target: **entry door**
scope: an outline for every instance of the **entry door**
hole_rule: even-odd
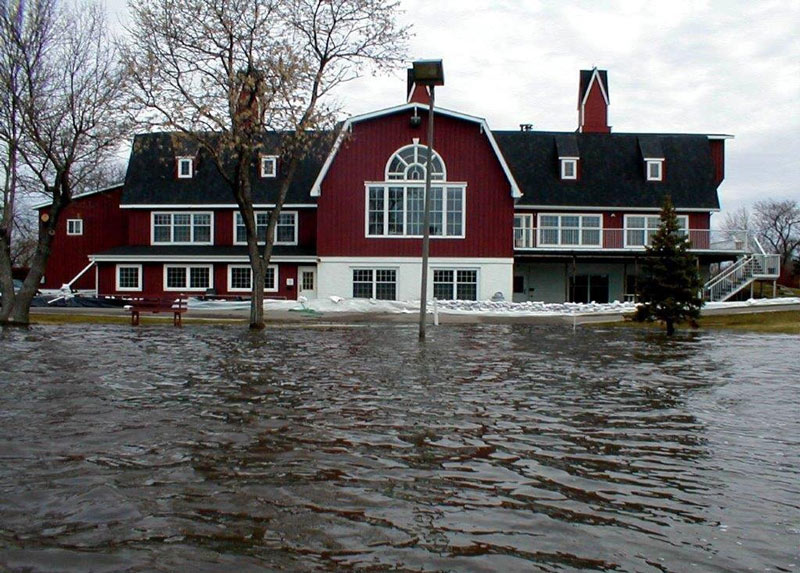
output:
[[[298,267],[299,289],[298,294],[307,298],[308,299],[314,299],[317,297],[316,276],[316,267],[305,267],[302,266]]]

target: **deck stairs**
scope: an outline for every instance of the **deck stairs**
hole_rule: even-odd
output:
[[[766,253],[756,238],[753,238],[754,252],[748,252],[738,258],[735,263],[727,267],[708,281],[703,288],[703,299],[708,302],[719,302],[727,300],[750,285],[757,280],[776,280],[780,273],[780,256]]]

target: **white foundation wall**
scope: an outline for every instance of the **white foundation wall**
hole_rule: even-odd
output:
[[[397,271],[397,300],[419,300],[421,283],[421,258],[361,257],[321,257],[318,264],[318,297],[337,296],[350,299],[353,294],[353,269],[393,269]],[[488,300],[499,291],[507,301],[511,301],[513,281],[513,258],[466,259],[462,258],[429,258],[428,284],[428,298],[432,300],[433,286],[433,269],[477,270],[478,292],[478,300]]]

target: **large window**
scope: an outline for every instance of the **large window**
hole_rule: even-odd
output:
[[[122,264],[116,266],[116,291],[142,291],[142,265],[120,265]]]
[[[625,226],[625,247],[640,248],[651,244],[652,237],[660,226],[661,218],[657,215],[626,215],[624,224]],[[677,216],[678,224],[682,236],[686,236],[688,223],[688,216]]]
[[[394,269],[353,269],[353,298],[373,298],[383,300],[396,300],[396,295],[397,271]]]
[[[298,215],[296,211],[282,211],[279,216],[275,231],[274,245],[297,245],[297,219]],[[258,241],[262,244],[266,242],[266,234],[269,222],[270,212],[255,212]],[[235,235],[234,240],[235,244],[246,244],[246,231],[243,219],[240,212],[235,212]]]
[[[439,269],[433,269],[433,297],[440,300],[477,300],[477,270]]]
[[[540,214],[539,219],[539,246],[566,247],[601,247],[601,215],[544,214]]]
[[[212,213],[208,212],[190,213],[153,212],[152,217],[152,244],[212,244]]]
[[[379,236],[423,236],[424,199],[424,187],[420,185],[371,185],[367,186],[367,235],[372,237]],[[431,187],[430,236],[449,237],[464,237],[464,196],[465,188],[461,186]]]
[[[228,292],[252,292],[252,268],[248,265],[228,265]],[[266,271],[264,292],[278,292],[278,270],[276,265],[269,265]]]
[[[213,265],[164,265],[164,291],[204,291],[213,288]]]

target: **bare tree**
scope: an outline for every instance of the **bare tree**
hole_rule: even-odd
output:
[[[149,125],[172,130],[193,141],[210,157],[231,190],[243,220],[252,275],[250,328],[262,328],[265,278],[271,256],[276,223],[299,164],[314,144],[314,137],[334,125],[336,107],[327,97],[332,89],[369,69],[379,69],[396,63],[402,54],[409,33],[394,22],[399,3],[394,0],[189,0],[132,0],[132,41],[125,54],[133,101],[146,110]],[[251,167],[268,131],[278,135],[282,167],[280,188],[270,216],[263,250],[260,246],[253,203]]]
[[[121,76],[112,44],[106,30],[104,13],[99,5],[86,2],[68,7],[58,5],[55,0],[40,0],[29,3],[18,0],[5,3],[2,11],[3,58],[4,76],[15,78],[15,84],[3,83],[4,96],[14,98],[18,130],[15,162],[8,162],[14,178],[22,174],[37,185],[39,194],[52,203],[38,222],[37,242],[28,274],[17,295],[2,281],[3,295],[0,322],[28,324],[30,304],[39,284],[51,251],[51,244],[63,210],[70,202],[74,193],[100,165],[106,153],[111,151],[127,131],[119,113]],[[11,261],[9,243],[0,247],[0,275],[10,274]]]
[[[790,269],[793,255],[800,249],[800,204],[794,200],[775,200],[769,199],[756,202],[753,207],[752,220],[760,239],[764,240],[777,254],[781,255],[781,263],[783,268]]]

